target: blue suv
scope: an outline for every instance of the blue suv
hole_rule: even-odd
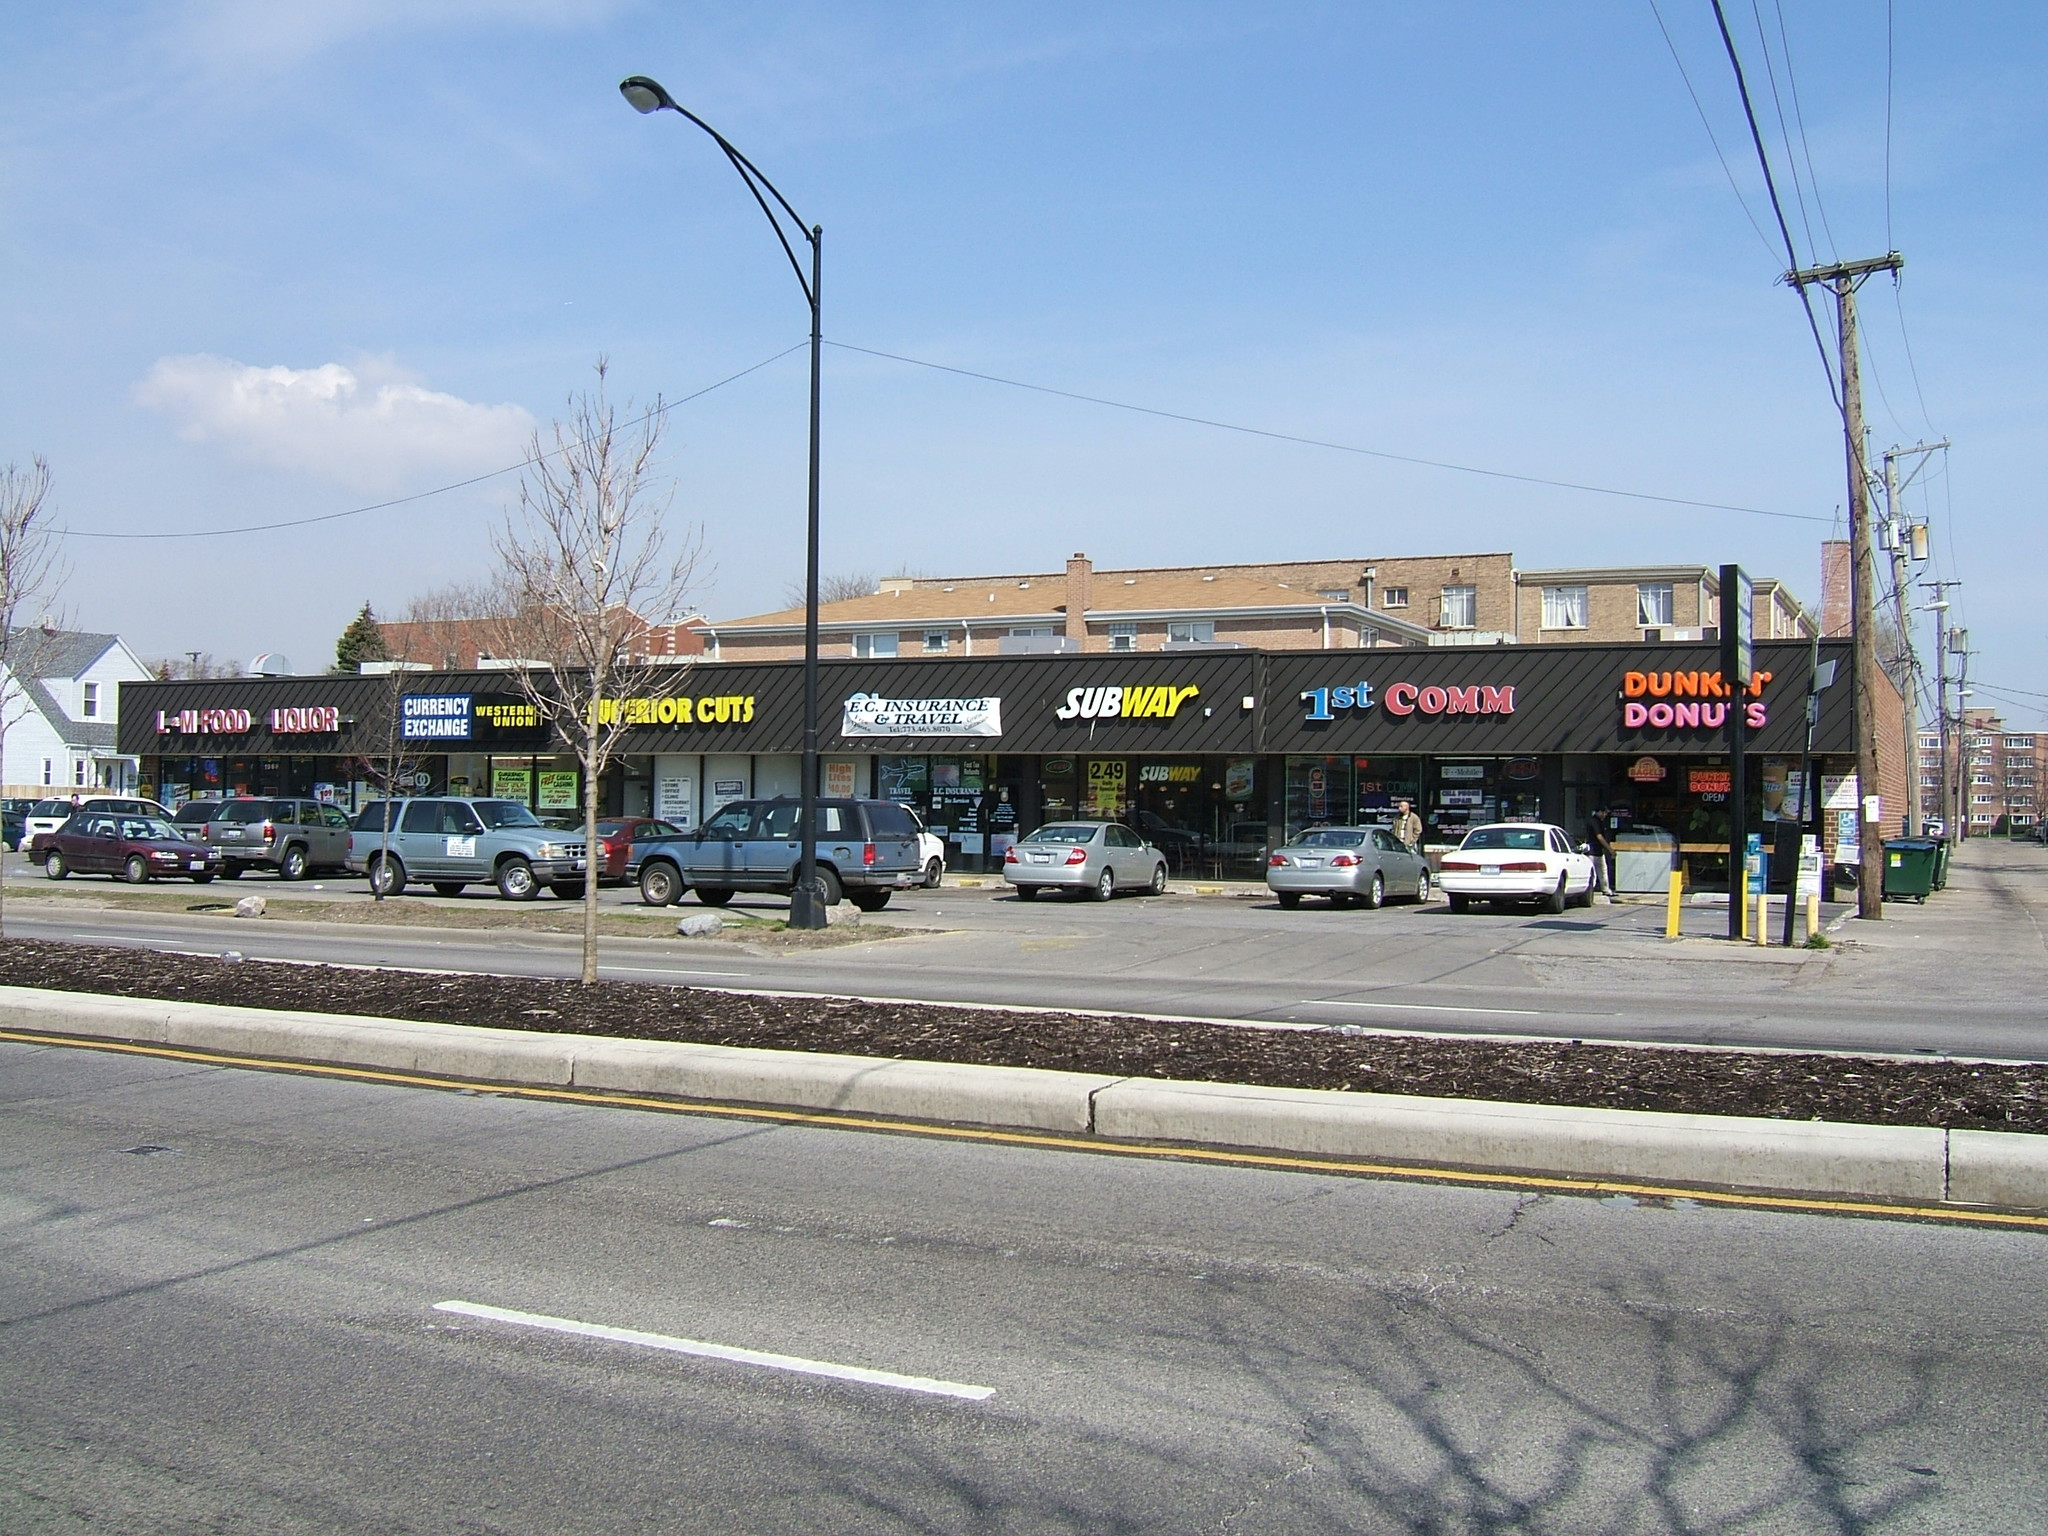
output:
[[[798,800],[737,801],[720,808],[700,829],[634,841],[629,852],[626,875],[637,882],[645,904],[671,905],[690,889],[707,905],[725,905],[738,890],[788,895],[795,887],[801,854]],[[906,806],[890,801],[831,799],[818,802],[819,834],[814,845],[823,904],[836,906],[842,896],[864,912],[881,910],[895,890],[915,887],[925,878],[917,822]]]

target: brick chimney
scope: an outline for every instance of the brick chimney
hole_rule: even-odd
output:
[[[1821,545],[1822,557],[1821,634],[1825,637],[1848,637],[1853,631],[1851,544],[1845,540],[1826,540]]]
[[[1088,633],[1086,615],[1091,603],[1092,563],[1084,553],[1076,552],[1066,563],[1066,597],[1065,634],[1076,649],[1086,649]]]

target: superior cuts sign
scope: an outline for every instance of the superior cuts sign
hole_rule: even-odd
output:
[[[994,738],[1002,736],[1000,697],[925,698],[893,699],[866,693],[850,696],[843,704],[841,735],[847,738],[870,737],[961,737]]]

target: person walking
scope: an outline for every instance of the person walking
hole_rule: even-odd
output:
[[[1587,819],[1587,839],[1592,852],[1594,880],[1593,891],[1612,896],[1612,878],[1611,861],[1614,849],[1606,827],[1606,817],[1603,811],[1595,810]]]
[[[1398,813],[1390,829],[1398,841],[1409,848],[1418,848],[1423,834],[1423,824],[1420,817],[1415,813],[1408,799],[1397,800]]]

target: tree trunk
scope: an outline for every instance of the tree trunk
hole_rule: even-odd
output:
[[[585,724],[580,745],[584,785],[585,880],[583,894],[582,952],[580,980],[585,985],[598,981],[598,883],[600,847],[597,836],[599,777],[601,715],[605,679],[593,678],[590,719]]]

